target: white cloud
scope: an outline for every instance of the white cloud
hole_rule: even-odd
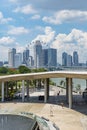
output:
[[[8,21],[12,21],[12,18],[4,18],[3,14],[2,13],[1,11],[0,14],[0,24],[4,24],[10,22]]]
[[[14,11],[16,14],[18,12],[26,14],[33,14],[38,12],[31,6],[33,5],[29,5],[28,3],[28,5],[20,7],[17,7]]]
[[[45,18],[44,16],[42,20],[48,23],[57,24],[55,25],[60,24],[61,24],[65,22],[80,21],[78,22],[83,21],[85,21],[86,20],[87,22],[87,11],[73,10],[60,10],[62,11],[57,11],[56,14],[55,12],[53,16],[49,17],[45,16]]]
[[[8,36],[9,37],[4,37],[0,38],[0,45],[3,46],[7,46],[14,43],[15,41],[15,39]]]
[[[34,20],[40,19],[40,15],[37,14],[33,16],[30,18]]]
[[[72,31],[68,34],[58,34],[55,38],[55,39],[52,44],[52,47],[57,49],[58,51],[58,60],[61,64],[62,54],[62,52],[65,52],[63,51],[67,52],[67,53],[72,55],[73,51],[77,50],[76,51],[78,52],[80,61],[81,62],[87,61],[87,32],[84,32],[80,30],[76,29],[72,29]]]
[[[44,33],[45,34],[39,35],[34,39],[34,41],[37,40],[43,41],[45,43],[50,43],[52,40],[53,42],[53,40],[55,36],[55,31],[53,31],[51,27],[47,26],[46,28],[45,26]]]
[[[14,35],[18,35],[25,34],[29,33],[29,30],[23,27],[17,27],[11,26],[11,28],[8,32],[8,34]]]

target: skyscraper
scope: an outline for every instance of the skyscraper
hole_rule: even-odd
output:
[[[68,54],[65,52],[63,52],[62,55],[62,66],[67,66],[67,58]]]
[[[9,48],[8,55],[8,61],[9,67],[15,67],[15,59],[16,49],[14,48],[10,49]]]
[[[35,68],[39,68],[43,66],[43,59],[42,46],[40,41],[38,39],[36,42],[35,40],[34,51],[34,66]]]
[[[49,48],[48,51],[48,67],[56,67],[57,65],[57,50],[53,48]]]
[[[67,66],[70,67],[72,66],[72,56],[71,55],[67,55]]]
[[[73,54],[73,64],[74,66],[78,66],[79,64],[78,55],[77,51],[74,51]]]
[[[48,49],[43,49],[43,66],[47,68],[48,66]]]
[[[27,47],[26,50],[23,51],[23,64],[26,64],[28,66],[29,53],[29,49]]]
[[[22,63],[22,54],[20,53],[16,53],[15,56],[14,60],[15,58],[15,68],[18,68]]]

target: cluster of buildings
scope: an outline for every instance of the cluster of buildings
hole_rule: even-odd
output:
[[[79,66],[80,65],[79,62],[79,57],[77,51],[74,51],[73,54],[73,56],[72,56],[69,54],[65,52],[62,53],[62,66],[67,67],[75,66]]]
[[[81,63],[79,63],[79,59],[78,52],[76,51],[74,51],[72,55],[69,54],[65,52],[62,53],[62,62],[60,65],[58,62],[57,53],[57,49],[52,48],[48,48],[44,47],[43,46],[41,42],[42,41],[36,40],[37,41],[33,42],[33,49],[31,50],[29,46],[22,51],[24,52],[18,53],[16,50],[16,48],[13,48],[9,49],[8,54],[8,61],[5,61],[4,64],[1,60],[0,63],[0,67],[4,66],[8,66],[10,68],[17,68],[21,65],[28,66],[26,67],[33,68],[56,68],[60,66],[63,67],[71,67],[75,66],[73,67],[82,66],[87,66],[87,64]]]
[[[40,41],[39,40],[35,41],[32,52],[33,54],[31,57],[29,48],[27,48],[21,53],[17,53],[15,48],[9,49],[8,54],[8,64],[10,68],[17,68],[21,65],[24,65],[31,68],[39,68],[46,67],[44,68],[52,67],[56,67],[57,65],[57,50],[53,48],[49,48],[43,49]]]

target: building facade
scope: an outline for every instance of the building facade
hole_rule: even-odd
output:
[[[68,54],[65,52],[63,52],[62,55],[62,66],[67,66],[67,58]]]
[[[15,60],[14,58],[15,62],[15,68],[18,68],[22,63],[22,54],[20,53],[16,53],[15,56]]]
[[[78,66],[79,64],[78,55],[77,51],[74,51],[73,54],[73,66]]]
[[[23,51],[23,65],[24,63],[27,67],[28,66],[29,54],[29,49],[27,47],[26,50]]]
[[[48,68],[53,67],[57,67],[57,50],[53,48],[49,48],[48,51]]]
[[[35,43],[34,48],[34,67],[37,68],[41,68],[43,65],[43,59],[42,46],[40,41],[38,39]]]
[[[9,48],[8,55],[8,61],[9,67],[13,67],[11,68],[15,67],[15,59],[16,49],[14,48],[10,49]]]

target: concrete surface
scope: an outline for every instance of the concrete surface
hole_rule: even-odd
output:
[[[1,103],[0,106],[0,113],[4,112],[3,113],[9,112],[12,113],[27,112],[31,112],[41,117],[42,116],[48,119],[54,123],[58,126],[60,130],[87,130],[87,116],[81,113],[71,109],[65,107],[61,108],[63,107],[59,105],[48,104],[40,103],[19,103],[13,102],[15,103]]]

